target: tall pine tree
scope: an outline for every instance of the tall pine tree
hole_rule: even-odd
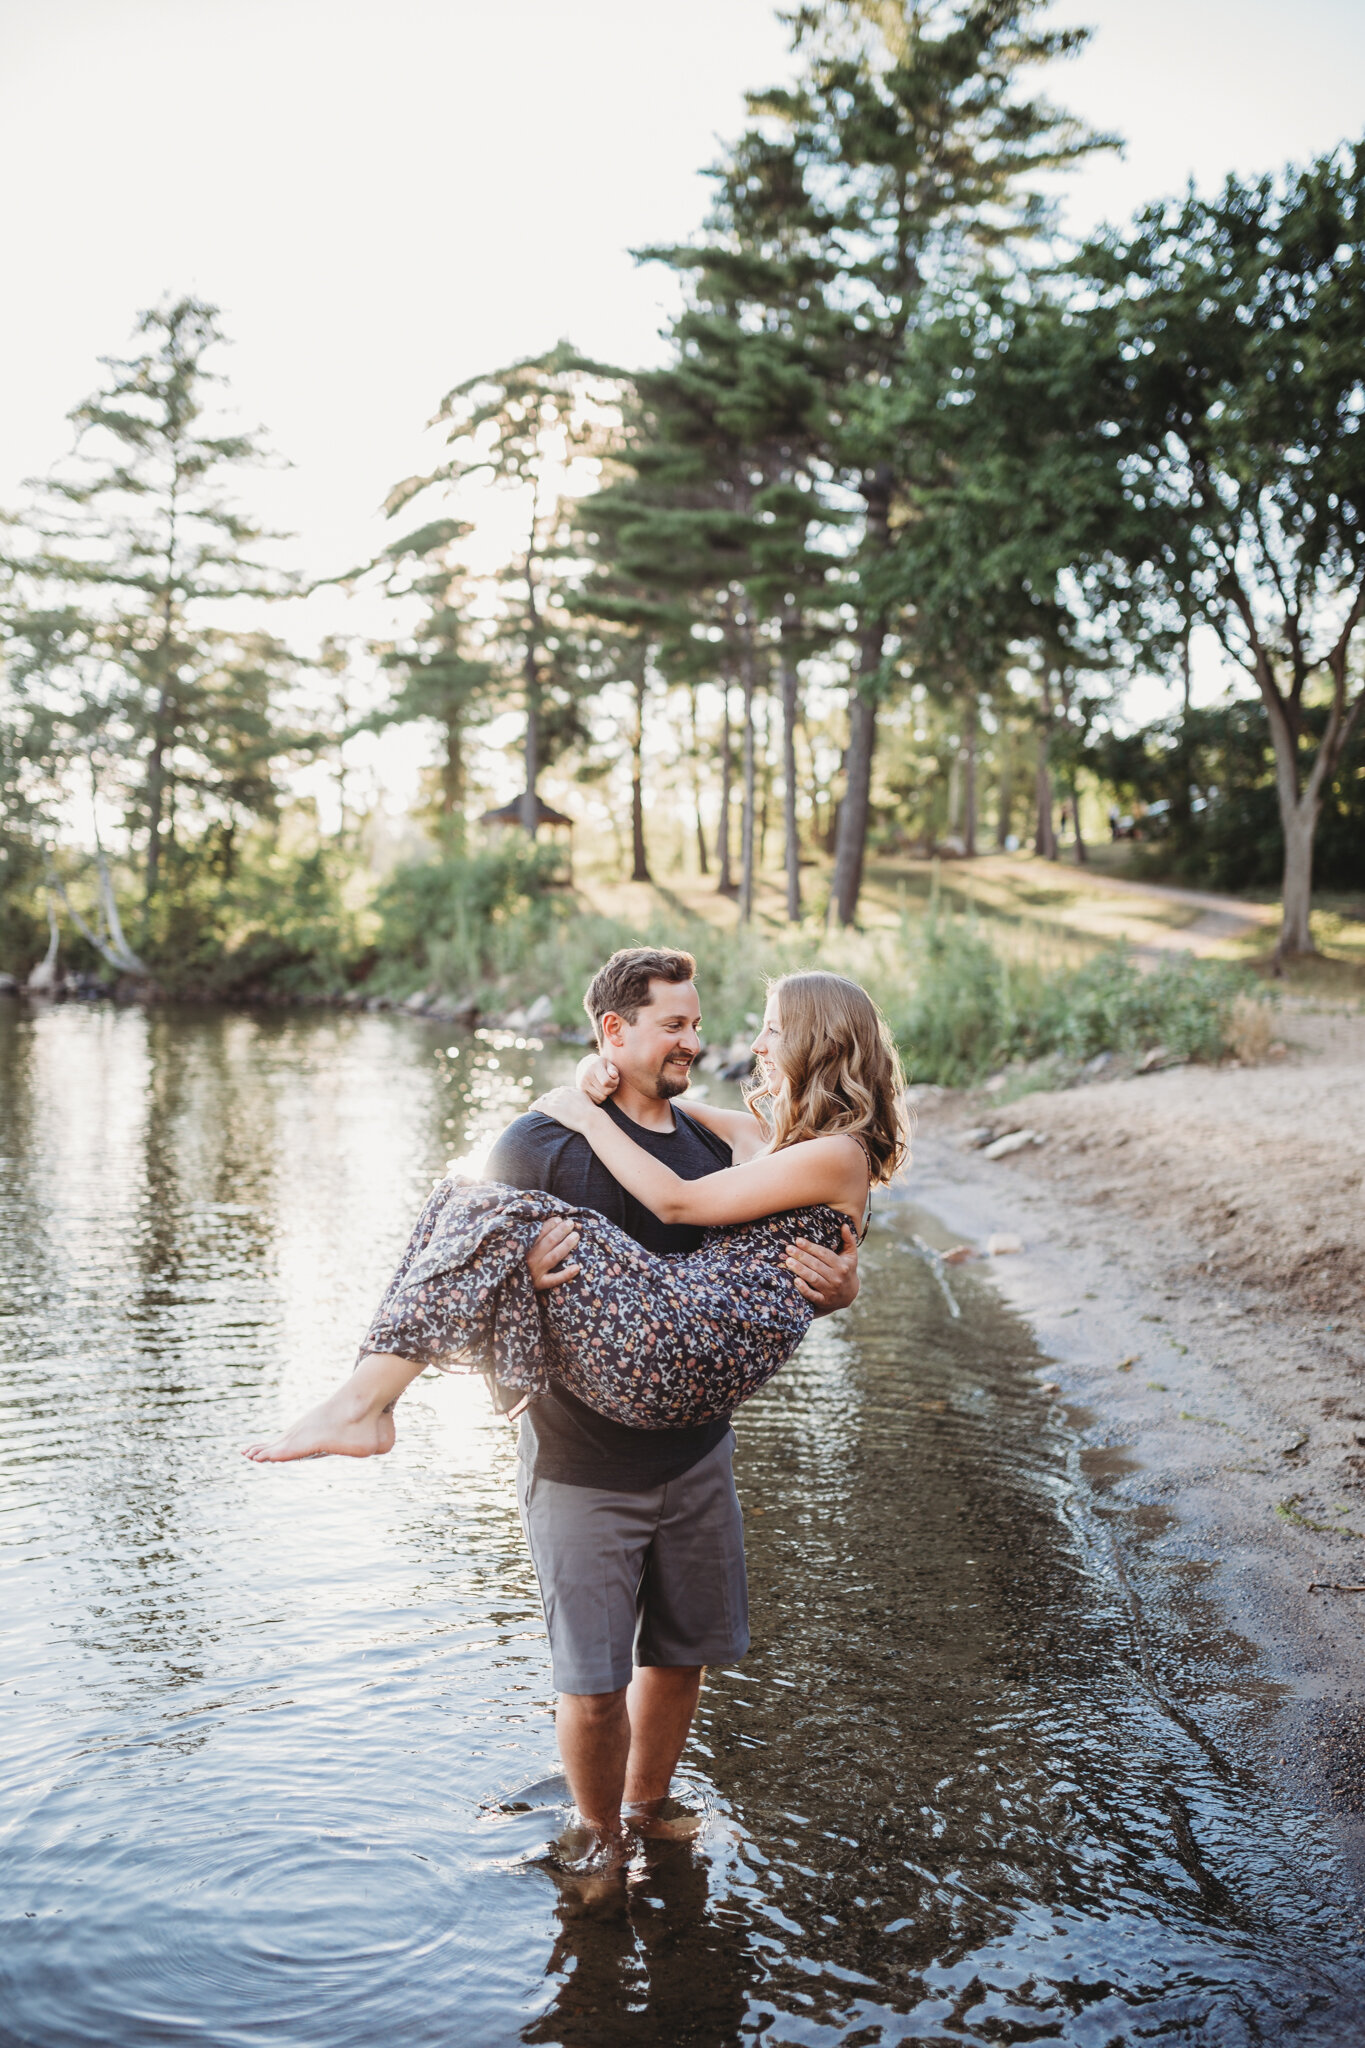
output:
[[[166,852],[180,830],[215,825],[230,838],[237,816],[270,808],[276,794],[272,763],[288,743],[276,730],[276,703],[288,679],[289,659],[278,642],[256,632],[243,637],[214,620],[244,597],[273,600],[294,587],[262,557],[267,534],[231,502],[232,474],[264,460],[259,435],[219,427],[207,410],[217,376],[206,360],[224,342],[216,308],[188,296],[143,314],[136,329],[143,346],[129,358],[106,358],[107,384],[71,414],[77,438],[73,455],[34,490],[12,559],[21,598],[11,614],[11,629],[35,649],[45,640],[43,622],[63,612],[74,622],[62,645],[48,636],[48,686],[65,694],[72,718],[102,725],[105,754],[120,763],[130,825],[143,836],[144,906],[149,915],[161,886]]]
[[[860,533],[843,592],[855,618],[845,783],[836,839],[833,905],[845,925],[855,919],[869,823],[878,707],[896,675],[894,577],[889,572],[905,475],[905,449],[889,431],[885,397],[901,374],[906,345],[928,286],[979,251],[1037,235],[1047,212],[1032,180],[1103,142],[1042,99],[1019,90],[1021,73],[1079,48],[1086,31],[1042,27],[1043,0],[966,0],[966,4],[926,6],[915,0],[816,0],[789,15],[801,69],[793,86],[751,96],[754,123],[792,166],[791,206],[808,259],[809,286],[797,327],[827,383],[829,432],[822,453],[829,475],[859,506]]]
[[[611,453],[617,434],[622,381],[620,374],[585,358],[564,341],[548,353],[470,378],[446,394],[432,424],[444,427],[451,456],[430,472],[404,480],[390,493],[386,508],[392,517],[433,488],[451,491],[480,475],[521,498],[523,538],[500,579],[507,594],[496,638],[505,659],[518,670],[524,709],[522,826],[532,838],[538,828],[538,781],[548,753],[578,734],[578,703],[585,681],[556,586],[576,579],[580,566],[572,560],[576,530],[565,501],[565,488],[576,467],[596,465]]]

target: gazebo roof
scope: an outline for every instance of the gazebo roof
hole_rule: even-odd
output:
[[[484,826],[503,825],[519,825],[522,821],[522,796],[517,796],[503,806],[486,811],[479,820]],[[536,803],[536,816],[538,825],[563,826],[572,827],[572,820],[549,805],[537,794]]]

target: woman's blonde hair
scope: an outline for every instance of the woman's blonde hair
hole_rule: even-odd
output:
[[[888,1182],[909,1154],[909,1132],[903,1100],[904,1076],[891,1033],[873,1001],[857,983],[842,976],[815,970],[789,974],[769,985],[779,1007],[783,1080],[774,1094],[761,1087],[749,1095],[749,1106],[767,1133],[773,1151],[809,1138],[845,1132],[859,1139],[867,1151],[873,1184]]]

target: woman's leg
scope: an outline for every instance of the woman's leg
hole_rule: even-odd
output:
[[[327,1399],[309,1411],[283,1435],[269,1443],[253,1443],[244,1447],[244,1455],[256,1462],[278,1462],[328,1455],[367,1456],[383,1454],[392,1449],[396,1435],[392,1409],[412,1380],[425,1370],[425,1363],[390,1354],[375,1353],[364,1356],[349,1379]]]

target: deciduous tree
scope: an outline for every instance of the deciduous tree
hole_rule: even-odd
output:
[[[1365,706],[1357,649],[1365,597],[1365,146],[1357,143],[1277,179],[1229,180],[1218,196],[1149,208],[1130,234],[1111,234],[1088,249],[1077,267],[1099,300],[1088,317],[1109,344],[1124,385],[1114,406],[1113,431],[1123,454],[1130,517],[1114,548],[1135,581],[1177,613],[1193,603],[1255,685],[1270,723],[1284,852],[1280,959],[1314,951],[1310,920],[1314,842],[1324,797]],[[1320,734],[1311,730],[1305,714],[1316,691],[1327,712]]]

